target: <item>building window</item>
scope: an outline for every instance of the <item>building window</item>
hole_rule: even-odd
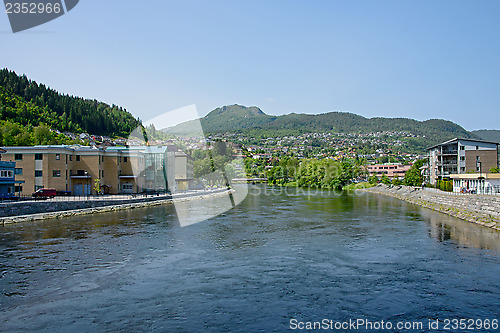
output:
[[[76,155],[76,161],[80,161],[80,155]]]
[[[14,174],[15,173],[17,175],[22,175],[23,171],[23,169],[21,168],[15,168]]]
[[[461,156],[460,159],[460,161],[465,161],[465,156]]]
[[[35,160],[42,160],[43,158],[43,154],[35,154]]]
[[[15,154],[15,160],[22,160],[23,159],[23,155],[21,154]]]
[[[104,177],[104,171],[103,169],[101,173],[102,177]]]
[[[43,171],[41,170],[35,170],[35,177],[42,177],[43,175]]]
[[[480,149],[478,148],[480,147],[476,146],[476,150]]]
[[[60,154],[56,154],[55,157],[56,160],[60,160]]]
[[[461,172],[465,172],[465,167],[461,167]]]
[[[22,186],[15,186],[15,192],[22,192],[23,188]]]
[[[72,161],[72,155],[69,155],[69,160]]]
[[[128,158],[126,157],[124,157],[124,163],[127,163]]]
[[[53,170],[53,177],[61,177],[61,171],[59,170]]]
[[[465,146],[460,146],[460,150],[465,150]]]
[[[0,173],[0,177],[3,178],[12,178],[13,176],[13,171],[9,170],[1,170]]]

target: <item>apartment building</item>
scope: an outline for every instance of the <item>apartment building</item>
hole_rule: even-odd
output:
[[[108,194],[153,192],[166,191],[175,192],[188,189],[193,179],[192,163],[190,157],[175,146],[110,147],[106,148],[100,148],[76,145],[55,145],[51,146],[15,147],[5,147],[4,160],[16,163],[15,170],[15,180],[25,182],[20,190],[22,195],[28,195],[41,188],[54,188],[58,191],[79,195],[94,194],[98,183],[102,193]]]
[[[386,163],[382,164],[367,165],[369,176],[374,176],[380,177],[385,174],[391,179],[395,178],[400,179],[404,178],[405,174],[411,167],[411,165],[405,165],[397,163]]]
[[[498,167],[498,143],[479,140],[463,139],[456,138],[428,148],[428,164],[425,170],[425,175],[428,182],[435,184],[438,179],[444,179],[449,180],[451,175],[455,174],[459,174],[488,172],[490,168],[494,168]]]
[[[16,183],[15,176],[15,162],[6,161],[2,161],[2,154],[6,152],[6,151],[0,148],[0,199],[5,199],[10,198],[20,191],[20,186],[22,186],[23,181],[17,181]]]

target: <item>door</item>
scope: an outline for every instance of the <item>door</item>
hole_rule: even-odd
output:
[[[83,185],[81,184],[78,184],[74,185],[74,195],[83,195]]]
[[[131,184],[122,184],[122,193],[126,194],[130,194],[133,193],[133,185]]]
[[[79,184],[75,184],[77,185],[74,185],[74,195],[88,195],[92,194],[90,192],[91,190],[90,185]]]

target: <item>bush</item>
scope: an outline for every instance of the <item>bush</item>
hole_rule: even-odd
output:
[[[453,182],[451,181],[441,180],[437,180],[436,184],[436,188],[437,188],[443,191],[452,192],[453,190]]]
[[[387,185],[391,185],[391,181],[387,175],[385,173],[381,178],[381,180],[380,180],[383,184]]]
[[[369,183],[373,185],[377,184],[379,181],[378,177],[374,175],[369,178]]]
[[[392,181],[392,185],[397,186],[399,186],[403,184],[403,182],[397,178],[394,178]]]

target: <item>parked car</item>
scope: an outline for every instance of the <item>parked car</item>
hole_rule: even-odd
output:
[[[57,193],[55,189],[43,188],[38,190],[31,195],[33,196],[31,197],[44,199],[56,197]]]

